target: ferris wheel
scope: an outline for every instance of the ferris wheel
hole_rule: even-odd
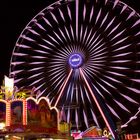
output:
[[[92,125],[103,127],[103,121],[109,128],[113,135],[115,128],[114,122],[121,121],[126,125],[121,126],[126,128],[129,121],[136,117],[140,110],[140,47],[140,15],[126,4],[118,0],[66,0],[64,1],[58,1],[47,7],[35,16],[28,24],[22,32],[17,41],[14,49],[12,55],[10,69],[10,74],[15,78],[15,85],[19,88],[36,87],[36,91],[41,91],[37,98],[44,96],[48,97],[52,105],[64,110],[65,114],[65,118],[67,122],[71,122],[76,128],[89,127]]]

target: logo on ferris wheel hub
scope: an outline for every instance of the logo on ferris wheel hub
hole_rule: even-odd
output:
[[[76,53],[75,53],[71,55],[70,55],[69,59],[69,63],[72,68],[79,68],[81,66],[82,62],[82,56],[80,54]]]

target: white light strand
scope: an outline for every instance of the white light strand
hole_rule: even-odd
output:
[[[133,116],[129,118],[129,119],[125,124],[121,125],[121,128],[123,128],[127,127],[130,122],[135,119],[137,119],[137,117],[140,112],[140,108],[139,106],[137,113]]]

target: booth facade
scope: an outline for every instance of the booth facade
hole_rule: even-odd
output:
[[[38,100],[32,97],[29,97],[25,99],[14,99],[8,100],[0,99],[0,135],[3,136],[9,135],[10,136],[18,136],[27,137],[27,138],[36,136],[36,138],[39,137],[56,138],[67,139],[68,136],[69,138],[69,134],[67,133],[63,133],[60,131],[59,120],[58,116],[59,116],[57,108],[53,107],[51,107],[48,99],[44,97],[39,98]]]

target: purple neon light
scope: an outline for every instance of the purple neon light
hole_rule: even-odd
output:
[[[99,95],[107,106],[110,113],[114,120],[129,120],[129,116],[133,116],[139,107],[140,95],[140,90],[139,86],[140,80],[140,69],[139,71],[140,63],[139,59],[140,52],[139,47],[140,43],[139,39],[140,35],[140,17],[135,10],[118,0],[113,1],[107,0],[100,0],[85,2],[87,1],[74,0],[76,1],[60,1],[47,7],[31,20],[19,37],[12,55],[11,62],[10,74],[15,77],[15,85],[20,88],[20,86],[24,88],[34,86],[41,93],[36,97],[46,96],[53,102],[64,86],[64,94],[60,97],[64,102],[55,105],[67,106],[66,114],[68,122],[72,121],[78,129],[81,124],[79,123],[83,120],[83,124],[88,127],[91,123],[98,125],[101,123],[96,119],[99,117],[94,109],[95,105],[92,101],[91,97],[81,75],[79,74],[78,69],[82,66],[85,75],[91,81],[90,86],[93,86],[97,91]],[[77,51],[82,57],[82,63],[74,69],[74,72],[68,81],[66,87],[64,81],[68,77],[70,69],[72,68],[69,63],[69,57]],[[71,106],[76,103],[78,107],[71,109]],[[71,116],[74,112],[75,121]],[[102,4],[97,6],[98,2]]]
[[[69,65],[73,68],[77,68],[81,66],[83,62],[83,59],[81,55],[77,53],[74,53],[70,55],[69,60]]]

